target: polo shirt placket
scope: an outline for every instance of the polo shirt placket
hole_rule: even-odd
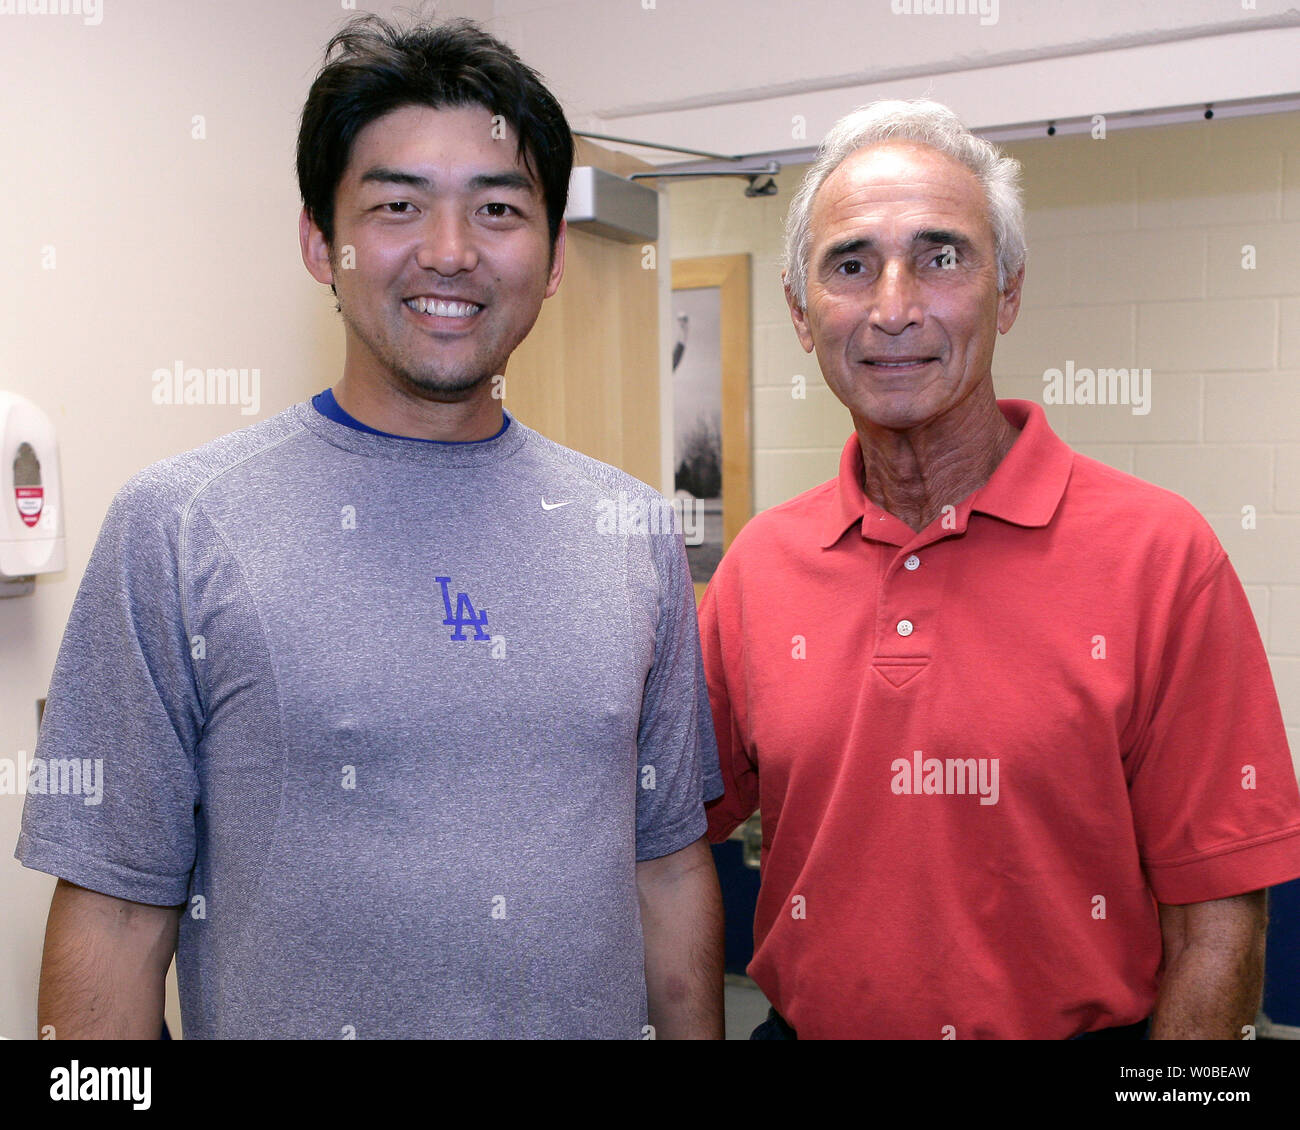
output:
[[[944,517],[938,518],[918,534],[896,518],[882,512],[877,518],[868,511],[864,516],[861,533],[863,541],[875,544],[881,572],[872,667],[879,676],[899,690],[925,669],[934,657],[952,553],[938,547],[963,536],[968,512],[955,516],[950,528],[943,527]]]

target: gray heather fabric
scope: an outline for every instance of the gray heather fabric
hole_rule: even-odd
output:
[[[722,793],[682,538],[608,529],[609,500],[659,497],[626,474],[556,445],[517,422],[484,444],[440,445],[367,434],[328,419],[308,403],[140,472],[120,491],[106,518],[61,643],[36,756],[103,759],[103,799],[28,793],[16,855],[26,865],[116,897],[160,905],[189,904],[181,919],[177,969],[187,1038],[639,1037],[647,1015],[635,863],[684,848],[706,831],[702,800]]]

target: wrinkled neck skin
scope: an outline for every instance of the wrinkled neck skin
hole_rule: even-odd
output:
[[[855,417],[855,426],[864,461],[863,491],[874,503],[920,533],[949,505],[955,506],[987,482],[1019,436],[1019,431],[1006,420],[997,405],[990,381],[985,383],[986,392],[976,392],[949,412],[914,429],[895,430],[872,424],[869,420]]]

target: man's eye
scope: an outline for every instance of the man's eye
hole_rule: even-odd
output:
[[[841,264],[839,269],[843,274],[854,275],[861,273],[862,267],[861,262],[854,260],[849,260]]]
[[[489,215],[495,218],[503,218],[516,210],[513,207],[503,202],[491,202],[484,205],[483,209],[488,211]]]
[[[387,202],[381,207],[393,210],[391,214],[397,214],[402,215],[410,213],[414,206],[410,202],[404,201],[397,201],[395,202]]]

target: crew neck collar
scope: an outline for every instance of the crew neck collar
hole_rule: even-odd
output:
[[[529,429],[505,411],[506,426],[492,438],[471,442],[431,442],[414,438],[392,436],[374,431],[363,431],[325,416],[308,400],[294,406],[299,421],[314,434],[334,446],[362,456],[439,467],[464,467],[481,466],[499,461],[515,454],[526,441]]]
[[[361,421],[346,411],[338,402],[331,387],[325,389],[312,398],[311,404],[323,415],[356,430],[393,438],[405,438],[424,443],[481,443],[498,437],[510,425],[510,417],[503,412],[503,421],[498,431],[491,436],[480,439],[463,441],[453,440],[438,440],[429,438],[408,436],[385,432]]]

